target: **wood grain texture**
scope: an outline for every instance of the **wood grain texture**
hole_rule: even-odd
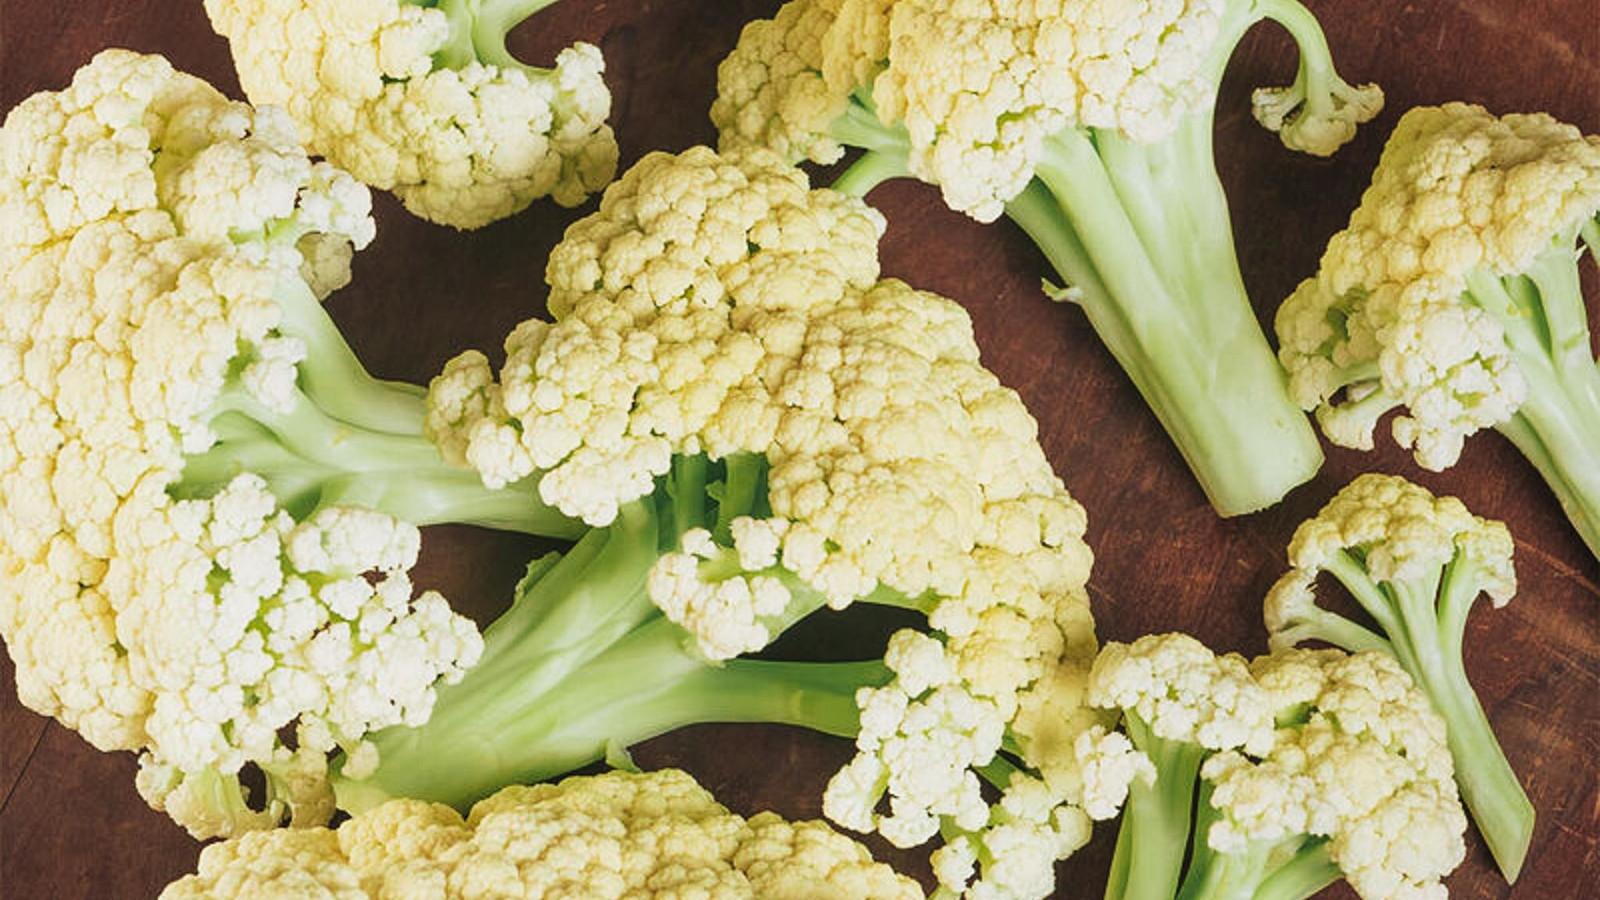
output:
[[[1040,421],[1042,442],[1075,496],[1089,509],[1096,566],[1091,588],[1102,638],[1126,640],[1151,631],[1186,630],[1222,650],[1263,651],[1260,599],[1283,565],[1283,547],[1293,528],[1357,473],[1371,468],[1403,474],[1508,523],[1517,537],[1521,594],[1504,610],[1477,609],[1469,626],[1468,670],[1541,816],[1529,860],[1515,888],[1501,882],[1480,842],[1469,835],[1469,859],[1448,882],[1457,899],[1564,900],[1600,896],[1600,564],[1589,556],[1532,470],[1495,434],[1476,436],[1453,471],[1424,474],[1393,446],[1367,454],[1331,450],[1324,472],[1271,511],[1228,521],[1214,516],[1166,440],[1077,311],[1039,296],[1044,261],[1013,227],[980,225],[944,210],[931,188],[896,182],[871,195],[891,221],[883,249],[884,272],[958,299],[970,310],[988,365],[1021,394]],[[1593,0],[1306,0],[1324,23],[1343,72],[1387,89],[1389,108],[1339,155],[1323,161],[1289,153],[1248,118],[1247,91],[1291,77],[1295,60],[1285,35],[1267,26],[1248,36],[1223,85],[1216,136],[1220,170],[1232,201],[1241,264],[1262,318],[1315,264],[1325,240],[1344,223],[1398,114],[1410,105],[1464,98],[1498,111],[1545,110],[1592,133],[1600,132],[1600,15]],[[198,845],[136,797],[131,754],[99,754],[75,735],[19,706],[8,659],[0,675],[0,897],[149,900],[167,880],[193,868]],[[421,381],[466,346],[494,351],[512,324],[541,310],[543,258],[568,223],[585,212],[540,204],[509,221],[467,235],[420,223],[380,196],[378,240],[355,260],[355,283],[329,303],[357,350],[379,375]],[[597,42],[606,52],[625,164],[651,149],[677,150],[713,138],[706,116],[717,60],[731,47],[744,20],[773,11],[776,0],[567,0],[518,31],[516,49],[535,62],[576,38]],[[111,45],[161,53],[237,97],[226,45],[210,31],[198,1],[82,0],[70,3],[0,0],[0,111],[38,90],[60,88],[95,51]],[[817,791],[849,747],[787,728],[693,728],[638,748],[641,763],[685,765],[739,812],[773,807],[789,816],[818,815]],[[418,577],[485,621],[496,612],[531,549],[521,539],[443,528],[430,530]],[[1061,868],[1063,899],[1099,896],[1110,830]],[[896,853],[894,861],[920,872],[916,854]],[[1354,896],[1338,886],[1326,898]]]

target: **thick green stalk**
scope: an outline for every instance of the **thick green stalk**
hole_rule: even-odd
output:
[[[506,47],[506,37],[518,24],[558,0],[437,0],[430,2],[405,1],[423,6],[435,6],[445,12],[450,24],[450,35],[442,49],[435,54],[435,62],[440,68],[459,69],[474,61],[505,68],[534,72],[542,71],[529,66],[516,59]]]
[[[1210,115],[1194,114],[1166,141],[1143,146],[1110,132],[1070,130],[1054,136],[1036,174],[1059,213],[1038,209],[1042,197],[1030,189],[1007,209],[1048,257],[1101,337],[1153,409],[1220,513],[1231,516],[1267,507],[1316,473],[1323,456],[1307,417],[1289,397],[1286,378],[1261,329],[1239,275],[1226,202],[1212,162]]]
[[[864,153],[830,185],[831,189],[862,198],[880,183],[895,178],[910,177],[909,160],[910,140],[902,128],[886,126],[880,122],[866,92],[862,90],[852,97],[846,112],[831,124],[830,133],[834,139],[847,146],[863,149]]]
[[[1136,714],[1125,715],[1125,729],[1134,746],[1148,756],[1158,772],[1153,785],[1135,779],[1124,807],[1105,895],[1106,900],[1171,900],[1183,874],[1184,853],[1193,817],[1198,770],[1208,752],[1198,744],[1158,738]]]
[[[1329,856],[1326,840],[1301,834],[1291,835],[1280,841],[1250,841],[1240,850],[1223,853],[1210,846],[1209,831],[1220,815],[1211,802],[1212,786],[1203,780],[1200,784],[1188,866],[1175,900],[1305,900],[1342,877],[1342,873]]]
[[[587,533],[565,556],[549,556],[531,565],[512,608],[486,630],[483,659],[458,683],[441,688],[430,721],[417,728],[391,728],[372,737],[380,762],[375,774],[360,780],[339,776],[335,780],[341,808],[354,813],[392,796],[418,797],[464,807],[501,786],[559,775],[605,758],[612,751],[691,723],[756,721],[798,725],[837,735],[853,736],[857,729],[856,690],[885,683],[891,676],[880,660],[858,663],[801,663],[740,659],[713,666],[698,651],[691,636],[662,616],[645,591],[649,570],[663,551],[675,548],[684,528],[706,526],[714,514],[706,502],[707,462],[702,458],[680,459],[654,496],[626,505],[613,525]],[[749,496],[740,484],[762,476],[759,467],[736,464],[722,475],[734,496]]]
[[[1291,859],[1271,870],[1257,888],[1249,900],[1307,900],[1344,877],[1343,872],[1331,858],[1326,840],[1308,840],[1301,845]]]
[[[322,304],[301,280],[291,279],[281,281],[274,295],[283,314],[278,330],[304,342],[307,356],[298,364],[298,385],[327,415],[367,431],[421,436],[427,412],[424,387],[407,383],[374,378],[362,364]]]

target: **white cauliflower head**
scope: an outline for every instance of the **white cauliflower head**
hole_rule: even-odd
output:
[[[507,31],[515,22],[474,24],[474,5],[456,3],[446,8],[401,0],[207,0],[205,7],[215,29],[230,40],[242,88],[253,103],[279,105],[288,111],[310,148],[369,185],[394,192],[415,215],[460,228],[475,228],[512,214],[544,196],[573,206],[612,179],[618,149],[609,126],[610,96],[598,47],[580,42],[562,51],[549,71],[511,61],[503,46],[479,48],[472,44],[500,25]]]
[[[1216,91],[1210,57],[1221,47],[1227,3],[1220,1],[1110,3],[1087,0],[1054,0],[1050,2],[944,2],[940,0],[793,0],[774,19],[751,24],[719,72],[719,97],[711,112],[726,148],[756,144],[823,163],[835,161],[843,149],[831,133],[854,93],[873,104],[880,122],[902,124],[909,138],[911,173],[942,188],[947,204],[986,222],[998,216],[1005,202],[1027,185],[1052,133],[1079,126],[1115,130],[1138,142],[1151,142],[1168,136],[1185,114],[1207,108]]]
[[[607,190],[598,213],[574,224],[549,260],[551,322],[526,322],[509,337],[498,379],[481,353],[458,357],[431,386],[430,431],[446,453],[477,468],[489,483],[507,483],[538,473],[546,501],[595,525],[606,525],[626,503],[653,492],[677,459],[703,455],[728,469],[763,466],[762,496],[726,530],[692,529],[654,566],[651,598],[714,659],[759,649],[801,609],[841,607],[882,590],[927,611],[936,636],[897,636],[885,658],[897,679],[862,695],[860,754],[828,788],[828,813],[855,828],[876,828],[905,846],[928,840],[947,821],[974,832],[988,827],[989,810],[972,767],[986,765],[1008,734],[1063,804],[1076,803],[1076,734],[1101,718],[1082,709],[1082,684],[1095,643],[1084,587],[1090,563],[1083,510],[1069,497],[1038,445],[1036,424],[1016,396],[980,365],[968,317],[954,302],[878,277],[877,244],[884,220],[860,200],[808,187],[805,176],[768,151],[719,154],[699,147],[678,155],[651,154]]]

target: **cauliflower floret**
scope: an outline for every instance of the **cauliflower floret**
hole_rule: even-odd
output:
[[[876,125],[903,127],[909,173],[941,188],[948,206],[989,222],[1031,181],[1052,135],[1079,128],[1104,130],[1145,145],[1170,137],[1184,117],[1204,113],[1215,99],[1217,63],[1256,16],[1289,13],[1242,11],[1226,0],[1114,3],[1091,0],[948,2],[944,0],[792,0],[772,18],[747,25],[735,50],[719,67],[719,95],[711,110],[725,149],[763,145],[796,160],[835,163],[853,139],[874,148]],[[1257,118],[1294,148],[1327,155],[1381,108],[1382,94],[1375,86],[1352,87],[1320,70],[1288,87],[1257,92]],[[877,122],[862,129],[851,117],[875,117]]]
[[[261,832],[209,846],[202,852],[197,872],[170,884],[160,900],[198,900],[312,895],[346,900],[423,895],[453,900],[487,896],[578,896],[604,898],[643,896],[705,900],[733,900],[755,896],[779,900],[908,900],[924,896],[914,881],[873,860],[866,848],[816,821],[789,822],[768,811],[746,819],[729,812],[684,772],[667,770],[636,774],[620,772],[569,778],[559,783],[508,787],[475,805],[465,819],[446,806],[407,799],[396,799],[351,819],[336,830],[316,828]]]
[[[415,215],[460,228],[475,228],[512,214],[547,195],[564,205],[576,205],[611,179],[618,158],[614,136],[605,121],[611,105],[599,49],[580,42],[558,53],[553,70],[521,66],[505,50],[502,39],[516,22],[474,22],[476,5],[458,4],[444,8],[395,0],[206,0],[206,9],[216,30],[230,40],[242,87],[253,103],[283,106],[306,137],[308,146],[370,185],[395,192]],[[487,35],[499,28],[499,46]]]
[[[1117,709],[1161,740],[1195,744],[1210,750],[1241,748],[1258,755],[1271,745],[1274,707],[1248,670],[1245,659],[1233,654],[1219,656],[1189,635],[1173,633],[1143,637],[1131,644],[1107,643],[1096,659],[1090,677],[1089,702],[1102,708]]]
[[[575,224],[552,254],[547,270],[553,323],[517,328],[496,381],[478,353],[462,357],[433,385],[431,429],[439,444],[493,482],[538,473],[545,500],[600,527],[652,491],[680,458],[704,457],[723,466],[726,492],[739,470],[760,471],[760,514],[686,532],[649,574],[650,598],[714,660],[760,649],[798,613],[848,605],[880,590],[926,610],[937,636],[896,635],[885,658],[896,680],[863,693],[858,757],[835,778],[825,802],[830,816],[853,827],[875,828],[903,846],[926,842],[946,821],[976,834],[990,824],[975,768],[991,761],[1009,733],[1061,805],[1077,803],[1075,734],[1101,717],[1081,712],[1082,684],[1096,645],[1084,587],[1092,557],[1082,539],[1086,520],[1038,446],[1037,427],[1016,396],[980,365],[969,318],[951,301],[878,277],[877,246],[884,219],[856,198],[808,188],[804,175],[768,151],[719,154],[697,147],[679,155],[651,154],[607,190],[598,213]]]
[[[1277,729],[1273,748],[1258,760],[1233,750],[1208,758],[1201,774],[1211,784],[1210,805],[1216,814],[1205,835],[1209,847],[1223,853],[1241,853],[1249,844],[1272,845],[1299,834],[1327,839],[1326,854],[1363,899],[1445,896],[1439,881],[1463,860],[1466,819],[1455,788],[1443,721],[1393,658],[1383,653],[1346,654],[1336,650],[1284,650],[1252,662],[1252,673],[1285,709],[1305,708],[1304,720]]]
[[[1542,114],[1493,116],[1480,107],[1456,103],[1410,110],[1402,117],[1347,228],[1331,239],[1316,276],[1303,281],[1278,310],[1279,356],[1290,375],[1292,391],[1303,409],[1314,409],[1329,438],[1344,445],[1370,449],[1379,418],[1390,409],[1405,408],[1393,421],[1393,435],[1427,469],[1440,470],[1455,464],[1465,438],[1484,427],[1504,427],[1530,399],[1556,403],[1560,391],[1547,371],[1562,353],[1586,353],[1587,331],[1579,316],[1580,339],[1566,334],[1567,304],[1583,305],[1574,282],[1570,297],[1535,273],[1547,257],[1571,263],[1570,246],[1580,228],[1600,211],[1600,141]],[[1519,307],[1498,281],[1533,274],[1531,302],[1544,313]],[[1524,335],[1536,314],[1550,317],[1556,336]]]
[[[300,383],[305,309],[322,316],[316,292],[348,277],[349,253],[374,237],[367,189],[327,164],[310,162],[281,113],[257,113],[157,58],[114,49],[96,56],[63,91],[36,94],[10,112],[0,133],[0,358],[7,374],[0,392],[1,532],[0,634],[15,662],[22,702],[76,729],[98,748],[142,750],[141,792],[196,831],[275,822],[283,805],[302,822],[331,813],[315,767],[286,750],[279,731],[292,727],[296,746],[314,754],[339,746],[356,749],[366,731],[426,718],[436,680],[458,676],[482,645],[474,627],[431,592],[414,598],[406,571],[417,559],[417,529],[381,514],[329,506],[300,522],[283,509],[265,482],[229,461],[192,482],[188,465],[251,416],[315,416]],[[249,763],[268,771],[268,809],[246,810],[237,775]],[[232,791],[238,803],[211,806]]]
[[[1391,654],[1406,668],[1445,719],[1462,794],[1499,865],[1510,879],[1519,870],[1531,839],[1535,812],[1500,745],[1467,677],[1463,654],[1468,614],[1480,592],[1496,606],[1504,605],[1516,591],[1512,538],[1505,524],[1477,517],[1454,497],[1438,497],[1400,477],[1368,473],[1347,484],[1318,514],[1298,528],[1288,550],[1292,567],[1270,589],[1263,608],[1271,645],[1278,649],[1316,640],[1353,651],[1372,650]],[[1373,628],[1317,604],[1316,581],[1320,572],[1330,572],[1371,616]]]

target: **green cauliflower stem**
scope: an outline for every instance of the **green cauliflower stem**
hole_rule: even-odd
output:
[[[400,896],[533,898],[555,896],[615,898],[643,896],[711,900],[910,900],[924,896],[914,881],[873,860],[868,849],[816,820],[790,822],[768,811],[745,818],[731,812],[683,771],[666,770],[644,773],[615,772],[567,778],[556,784],[512,785],[477,803],[466,817],[446,806],[408,799],[397,799],[343,822],[336,830],[317,828],[259,832],[204,848],[196,871],[168,885],[159,900],[294,900],[335,897],[347,900]]]
[[[242,86],[252,103],[283,106],[306,136],[309,148],[371,186],[395,192],[413,214],[461,229],[476,228],[518,212],[545,195],[568,207],[577,204],[612,180],[618,150],[609,124],[610,96],[598,47],[579,42],[558,54],[553,68],[532,67],[517,60],[505,46],[509,31],[556,0],[207,0],[205,6],[214,28],[229,40]]]
[[[1491,427],[1507,437],[1542,475],[1588,548],[1600,558],[1600,365],[1596,360],[1579,270],[1580,257],[1600,253],[1600,140],[1542,114],[1493,115],[1480,107],[1455,103],[1410,110],[1399,120],[1349,226],[1331,239],[1316,276],[1306,279],[1277,311],[1276,326],[1293,393],[1302,407],[1313,411],[1330,441],[1369,450],[1380,418],[1395,409],[1391,433],[1426,469],[1441,470],[1455,463],[1469,434]]]
[[[1273,647],[1288,647],[1305,641],[1322,641],[1350,650],[1377,650],[1392,654],[1428,695],[1445,722],[1461,795],[1507,881],[1516,880],[1532,837],[1535,812],[1496,737],[1466,673],[1462,650],[1468,613],[1480,593],[1500,607],[1516,592],[1511,536],[1503,524],[1474,516],[1454,497],[1437,498],[1424,489],[1396,476],[1365,474],[1344,488],[1314,518],[1299,526],[1288,550],[1292,566],[1270,590],[1264,609]],[[1378,632],[1316,604],[1314,582],[1320,572],[1330,572],[1374,619]]]
[[[419,525],[453,520],[567,538],[582,528],[540,502],[531,483],[494,491],[445,461],[424,435],[424,389],[375,379],[363,369],[319,301],[348,279],[350,254],[374,236],[367,190],[341,171],[308,158],[281,113],[234,102],[159,58],[113,49],[94,58],[64,91],[38,93],[11,110],[0,130],[0,294],[0,456],[1,532],[0,632],[15,663],[22,702],[78,731],[97,748],[140,751],[139,787],[149,801],[201,836],[327,815],[332,803],[319,769],[333,748],[357,749],[367,731],[426,718],[436,682],[457,678],[481,650],[478,632],[434,591],[415,595],[407,572],[418,556]],[[268,791],[248,806],[238,777],[247,765],[265,770]]]
[[[1382,106],[1376,86],[1351,87],[1337,77],[1317,21],[1294,0],[1218,0],[1161,6],[1096,2],[952,4],[900,0],[793,0],[769,20],[752,23],[719,71],[719,94],[711,113],[725,147],[766,145],[794,160],[835,163],[849,146],[865,151],[835,185],[861,195],[885,178],[909,175],[940,186],[947,205],[987,222],[1004,213],[1030,234],[1066,285],[1051,294],[1077,302],[1159,419],[1218,511],[1229,516],[1268,507],[1315,472],[1323,460],[1313,430],[1296,408],[1241,282],[1226,201],[1212,159],[1213,101],[1227,60],[1245,31],[1265,18],[1286,26],[1303,54],[1293,86],[1257,93],[1257,116],[1295,149],[1330,154]]]
[[[400,727],[373,735],[369,743],[379,763],[375,771],[353,768],[332,778],[340,809],[359,813],[391,798],[422,798],[464,809],[506,784],[549,779],[608,758],[634,744],[685,725],[706,722],[769,722],[797,725],[849,738],[857,732],[856,691],[885,684],[893,675],[880,660],[834,663],[732,658],[711,666],[692,638],[653,603],[646,587],[654,564],[680,543],[682,533],[692,527],[709,527],[761,511],[753,506],[711,500],[711,495],[759,497],[740,480],[763,478],[765,467],[750,460],[715,466],[696,456],[680,460],[650,496],[622,506],[613,524],[588,531],[569,551],[536,559],[515,592],[512,607],[485,630],[482,659],[460,680],[440,688],[431,717],[421,727]],[[771,619],[774,632],[822,605],[819,597]]]
[[[1442,722],[1427,699],[1389,654],[1283,649],[1248,662],[1235,655],[1216,655],[1186,634],[1165,634],[1104,647],[1090,676],[1090,702],[1118,712],[1133,752],[1112,744],[1107,753],[1118,764],[1085,770],[1107,778],[1096,790],[1128,793],[1105,897],[1115,900],[1305,900],[1342,878],[1365,900],[1445,897],[1441,879],[1463,859],[1465,818],[1455,791]]]

